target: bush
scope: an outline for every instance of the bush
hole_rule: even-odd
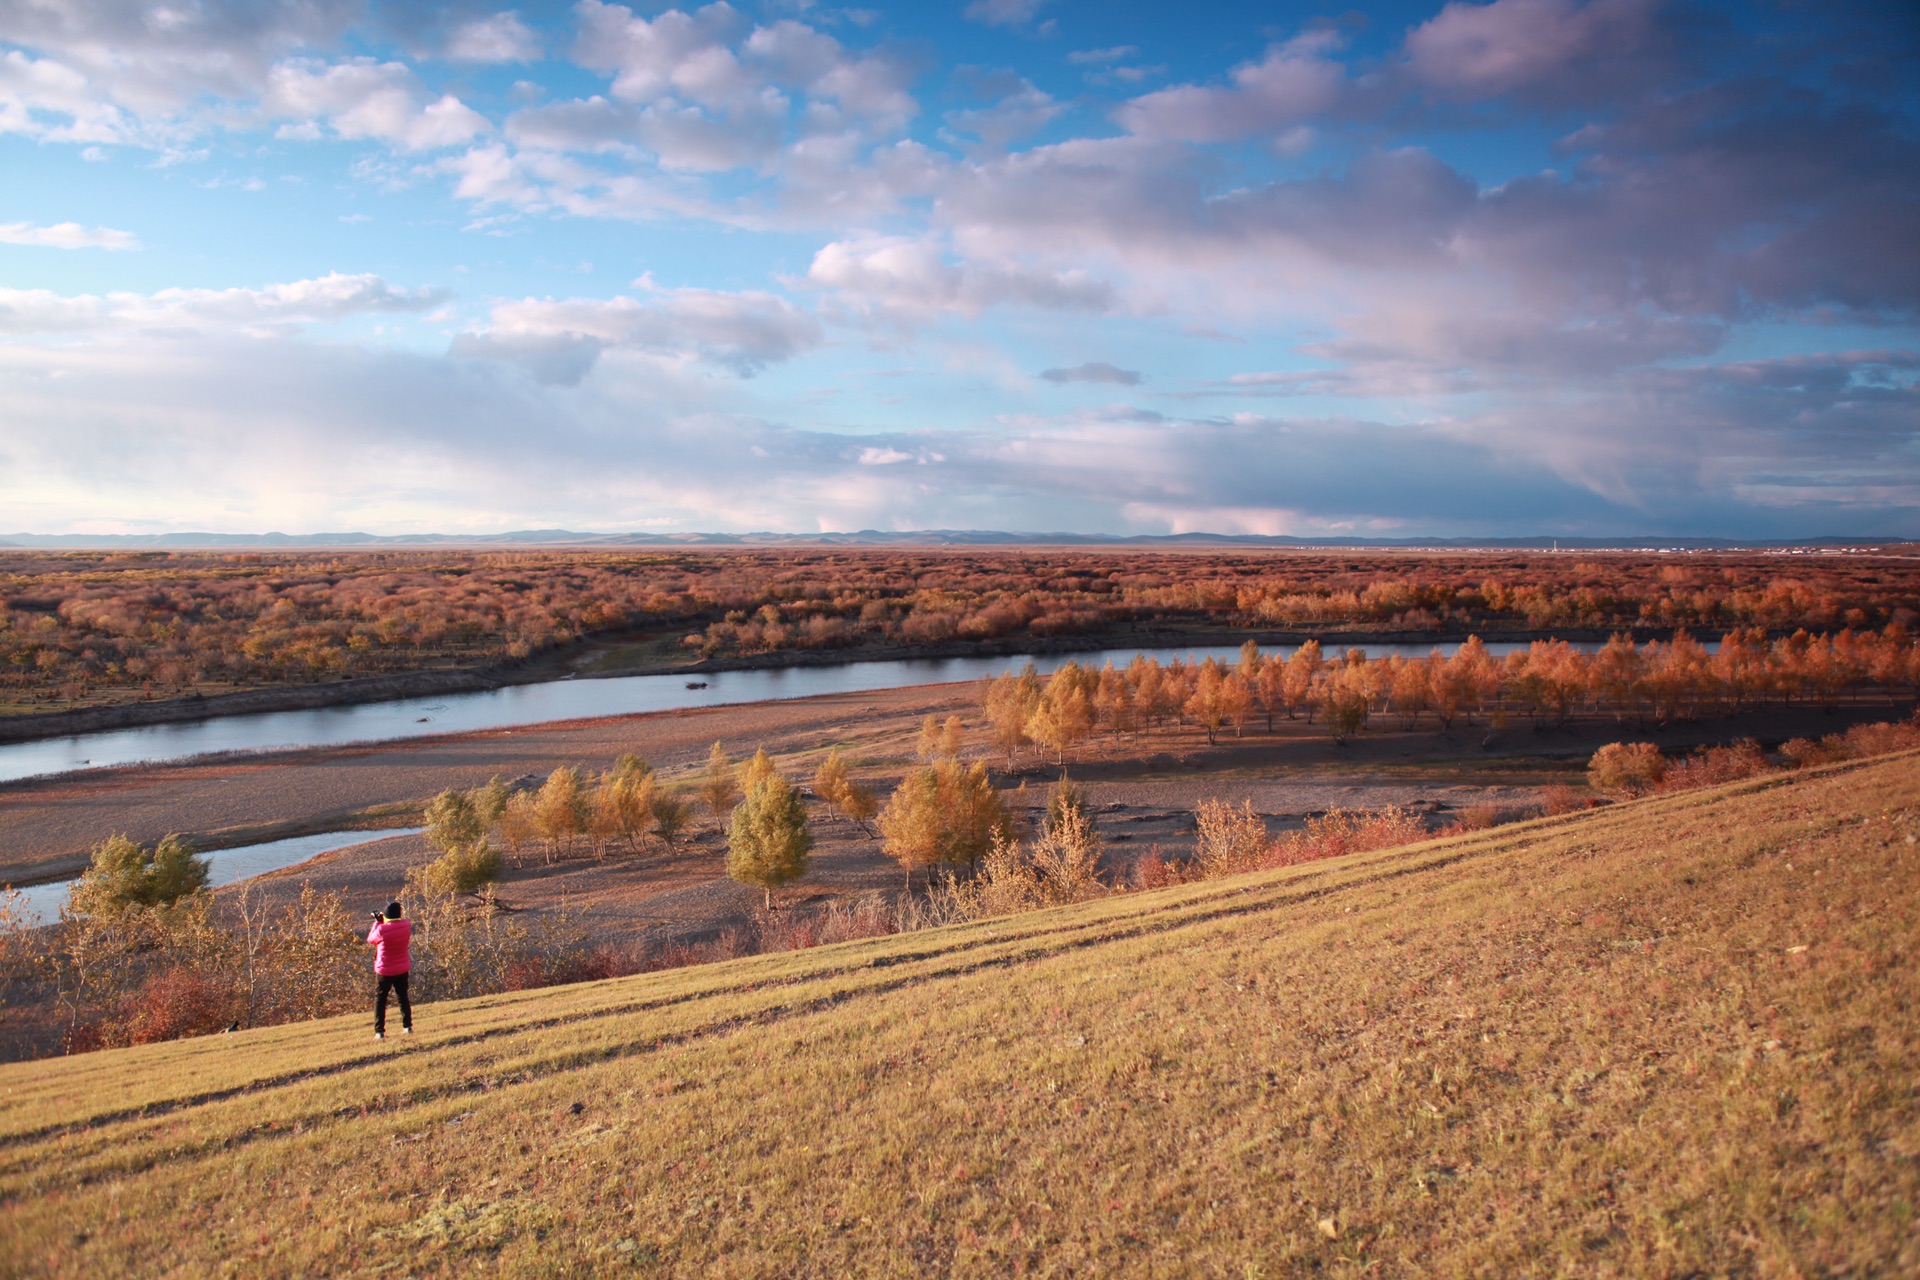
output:
[[[1589,791],[1566,784],[1554,784],[1542,790],[1541,799],[1543,813],[1548,816],[1557,816],[1580,811],[1593,807],[1595,800]]]
[[[1041,825],[1043,831],[1050,834],[1062,829],[1070,817],[1074,817],[1084,824],[1089,822],[1087,800],[1084,791],[1063,774],[1060,780],[1051,790]]]
[[[1740,780],[1775,771],[1758,743],[1752,740],[1744,740],[1729,746],[1702,747],[1691,756],[1670,765],[1656,788],[1663,792],[1674,792]]]
[[[475,893],[482,887],[497,880],[502,872],[502,856],[483,838],[477,844],[452,848],[426,866],[424,874],[426,884],[438,894],[451,897]]]
[[[181,836],[169,835],[150,850],[122,835],[113,835],[93,850],[90,868],[73,887],[72,910],[78,914],[117,913],[136,907],[165,907],[206,888],[211,872],[206,859],[196,857]]]
[[[1198,832],[1196,855],[1201,876],[1210,878],[1253,869],[1261,864],[1273,841],[1264,822],[1247,801],[1237,810],[1222,800],[1208,799],[1202,801],[1196,812]]]
[[[1639,795],[1656,787],[1666,773],[1666,761],[1656,745],[1642,742],[1629,744],[1616,742],[1601,747],[1591,759],[1588,769],[1589,785],[1602,792],[1632,796]]]
[[[1167,859],[1156,843],[1135,863],[1132,874],[1133,886],[1140,890],[1150,890],[1186,883],[1189,877],[1187,864]]]
[[[1492,801],[1481,801],[1461,809],[1446,829],[1448,833],[1463,833],[1491,829],[1509,820],[1506,811]]]
[[[890,903],[880,896],[868,896],[852,902],[837,902],[830,905],[822,915],[819,940],[823,945],[852,940],[890,935],[900,931],[899,921]]]
[[[236,1018],[238,1000],[231,986],[184,965],[164,971],[149,979],[130,1002],[120,1021],[119,1035],[112,1037],[130,1044],[145,1044],[225,1030]]]
[[[501,986],[506,991],[519,991],[620,977],[639,970],[625,955],[615,949],[599,947],[551,954],[531,954],[514,959],[505,966]]]
[[[1419,815],[1397,805],[1377,811],[1331,810],[1322,817],[1309,819],[1303,831],[1290,833],[1274,845],[1262,864],[1269,867],[1283,867],[1349,854],[1415,843],[1432,837]]]
[[[821,942],[821,922],[818,916],[806,913],[781,913],[764,910],[755,914],[755,926],[758,952],[765,954],[810,949]]]

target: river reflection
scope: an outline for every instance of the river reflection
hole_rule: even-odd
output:
[[[1164,664],[1172,660],[1237,659],[1238,646],[1152,649],[1115,649],[1075,654],[911,659],[706,673],[570,679],[478,692],[296,711],[245,714],[0,745],[0,781],[144,762],[162,762],[224,752],[334,746],[539,724],[553,721],[874,691],[914,685],[974,680],[1015,670],[1030,660],[1043,675],[1071,661],[1124,666],[1143,652]],[[1449,653],[1458,646],[1426,643],[1370,643],[1356,646],[1327,644],[1329,655],[1357,646],[1375,658],[1394,653],[1423,655],[1437,648]],[[1496,655],[1527,647],[1522,643],[1499,642],[1486,646]],[[1275,646],[1264,651],[1284,657],[1294,646]]]

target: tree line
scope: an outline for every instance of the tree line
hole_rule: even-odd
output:
[[[981,701],[992,744],[1012,764],[1028,747],[1050,753],[1057,762],[1094,734],[1143,734],[1165,726],[1199,726],[1215,744],[1220,734],[1301,718],[1322,723],[1336,739],[1350,738],[1384,715],[1411,729],[1428,717],[1442,727],[1486,721],[1499,727],[1519,715],[1534,723],[1563,723],[1579,712],[1663,722],[1803,701],[1826,705],[1855,695],[1912,696],[1920,685],[1920,650],[1900,624],[1880,632],[1794,633],[1770,641],[1762,631],[1728,631],[1713,651],[1685,632],[1639,645],[1620,633],[1591,653],[1559,640],[1541,640],[1497,658],[1478,637],[1471,637],[1453,653],[1372,658],[1357,647],[1332,655],[1317,641],[1309,640],[1283,658],[1248,641],[1236,661],[1160,662],[1141,654],[1124,668],[1068,663],[1044,681],[1031,667],[987,681]]]
[[[1782,558],[1748,553],[1678,558],[1621,553],[1583,558],[1529,553],[1420,554],[1364,552],[877,551],[812,549],[609,553],[100,554],[0,551],[0,712],[8,713],[413,671],[501,667],[587,638],[642,633],[686,658],[929,646],[1202,627],[1396,634],[1633,629],[1875,631],[1920,617],[1920,571],[1907,560],[1866,556]]]

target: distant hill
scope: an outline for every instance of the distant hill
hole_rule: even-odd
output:
[[[1870,548],[1911,545],[1906,538],[1836,535],[1794,540],[1761,540],[1679,536],[1464,538],[1325,538],[1197,533],[1158,535],[1117,535],[967,530],[863,531],[840,533],[701,533],[589,532],[549,529],[482,535],[427,534],[379,535],[358,532],[231,534],[204,532],[126,535],[56,535],[17,533],[0,535],[0,547],[43,549],[300,549],[513,547],[554,548],[825,546],[876,547],[1185,547],[1551,550],[1700,550]]]
[[[1920,902],[1920,753],[1632,803],[1365,855],[960,926],[601,982],[416,1008],[419,1036],[374,1044],[365,1015],[0,1067],[0,1238],[11,1272],[76,1276],[181,1274],[658,1275],[1914,1275],[1915,1267]]]

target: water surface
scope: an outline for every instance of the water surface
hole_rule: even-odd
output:
[[[214,851],[201,855],[210,863],[210,886],[216,888],[303,862],[320,854],[402,835],[415,834],[424,828],[404,828],[375,831],[340,831],[300,836]],[[68,900],[73,881],[33,885],[19,891],[28,909],[37,914],[43,923],[53,923]]]
[[[1016,670],[1029,661],[1044,675],[1070,662],[1124,666],[1142,652],[1164,664],[1175,659],[1237,660],[1238,646],[1149,649],[1114,649],[1074,654],[908,659],[703,673],[567,679],[468,693],[304,710],[219,716],[204,720],[101,731],[0,746],[0,781],[144,762],[163,762],[225,752],[335,746],[539,724],[553,721],[875,691],[915,685],[974,680]],[[1356,646],[1327,645],[1329,655],[1357,646],[1375,658],[1391,654],[1423,655],[1437,648],[1449,653],[1458,646],[1426,643],[1369,643]],[[1501,642],[1486,645],[1496,655],[1527,647],[1525,643]],[[1285,657],[1295,646],[1277,646],[1263,651]]]

